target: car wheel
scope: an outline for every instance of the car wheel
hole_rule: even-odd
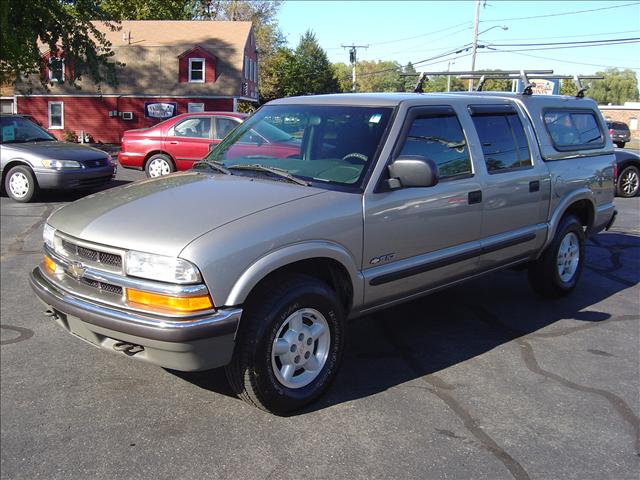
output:
[[[617,194],[621,197],[629,198],[637,196],[639,190],[640,174],[638,167],[631,165],[623,169],[617,180]]]
[[[576,286],[584,266],[585,250],[585,235],[583,226],[575,216],[569,215],[562,220],[550,245],[545,249],[540,258],[531,264],[529,268],[529,278],[532,288],[540,295],[547,298],[556,298],[568,295]]]
[[[4,185],[6,193],[14,200],[20,202],[28,202],[35,198],[38,191],[38,185],[31,169],[26,166],[20,165],[12,168],[6,176]]]
[[[616,146],[619,148],[624,148],[626,144],[626,142],[615,142]]]
[[[291,275],[271,282],[254,295],[247,304],[242,316],[237,343],[231,363],[226,368],[226,374],[233,391],[243,400],[264,410],[281,415],[297,410],[318,398],[329,386],[336,374],[342,354],[344,342],[344,313],[336,293],[324,283],[314,278],[301,275]]]
[[[145,166],[145,170],[147,177],[152,178],[170,174],[175,170],[172,160],[168,156],[164,154],[155,154],[149,158]]]

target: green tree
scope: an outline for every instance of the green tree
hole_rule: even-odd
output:
[[[424,93],[437,92],[447,92],[447,75],[430,76],[427,82],[424,83],[423,87]],[[457,77],[451,75],[450,84],[450,91],[464,91],[468,89],[466,83],[461,80]]]
[[[113,19],[124,20],[187,20],[191,18],[192,10],[189,0],[101,0],[102,9]]]
[[[577,88],[573,80],[567,79],[562,79],[561,81],[560,90],[560,94],[562,95],[575,96],[577,93]]]
[[[259,91],[261,104],[271,100],[287,96],[287,86],[290,82],[293,74],[292,70],[294,62],[293,52],[287,48],[281,47],[260,63],[260,86]]]
[[[342,92],[350,92],[352,89],[352,69],[351,65],[339,62],[332,65],[333,69],[334,69],[339,86],[339,90]]]
[[[340,87],[334,70],[328,59],[325,51],[320,47],[315,36],[309,29],[302,37],[293,54],[292,61],[285,67],[285,92],[286,96],[331,93],[340,92]]]
[[[401,65],[394,61],[380,61],[366,61],[358,62],[356,67],[357,73],[357,91],[362,92],[395,92],[403,88],[405,78],[399,76],[402,69]]]
[[[402,73],[408,76],[402,77],[401,87],[402,86],[401,91],[408,92],[412,92],[415,85],[417,81],[419,73],[416,70],[414,66],[411,62],[408,62],[406,66],[403,68]]]
[[[103,83],[116,84],[116,63],[111,58],[113,54],[110,43],[91,21],[99,20],[106,21],[109,27],[116,31],[117,26],[98,0],[30,0],[27,4],[22,0],[1,0],[0,5],[0,83],[9,83],[40,71],[43,51],[63,52],[67,66],[73,66],[64,80],[76,86],[79,79],[86,75],[98,84]],[[46,85],[46,79],[42,77],[41,82]]]
[[[586,91],[585,95],[593,99],[600,104],[608,104],[621,105],[628,101],[637,101],[639,96],[637,78],[636,74],[633,70],[627,69],[621,71],[616,68],[612,68],[602,72],[603,71],[596,72],[596,75],[601,75],[605,78],[602,80],[595,80],[591,82],[591,87]]]

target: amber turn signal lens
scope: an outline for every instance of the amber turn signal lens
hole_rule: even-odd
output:
[[[172,311],[180,313],[186,313],[209,309],[213,308],[213,304],[209,295],[198,296],[194,297],[177,297],[164,295],[143,291],[132,289],[127,289],[127,299],[129,303],[166,311]]]
[[[45,255],[44,258],[44,263],[45,267],[49,273],[55,273],[56,269],[56,265],[55,263],[49,256]]]

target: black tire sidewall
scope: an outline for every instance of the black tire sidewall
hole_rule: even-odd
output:
[[[32,200],[36,193],[37,189],[37,185],[35,177],[31,170],[25,166],[20,165],[12,168],[8,173],[5,179],[4,186],[6,193],[9,197],[15,201],[20,202],[26,203]],[[27,178],[29,182],[29,189],[27,194],[23,197],[15,197],[11,190],[10,185],[10,180],[13,175],[18,172],[23,173]]]
[[[164,154],[153,154],[147,161],[145,165],[145,172],[148,178],[160,178],[158,177],[151,177],[149,170],[149,166],[151,165],[152,161],[158,159],[162,159],[166,161],[170,168],[170,174],[176,171],[174,164],[172,160],[168,155]],[[162,176],[164,175],[159,175]]]
[[[624,167],[618,178],[617,183],[617,192],[618,196],[625,198],[632,198],[638,195],[638,191],[640,191],[640,186],[638,186],[633,194],[629,195],[624,193],[622,189],[622,179],[628,170],[635,170],[637,177],[640,183],[640,169],[633,165],[629,165]]]
[[[552,279],[557,289],[564,292],[570,292],[576,287],[582,272],[584,266],[585,256],[585,236],[582,224],[576,218],[572,216],[565,219],[560,226],[549,253],[548,265],[552,271]],[[570,233],[575,233],[578,239],[579,253],[579,262],[576,270],[573,276],[569,282],[563,281],[560,277],[557,266],[557,257],[562,240]]]
[[[285,413],[298,409],[317,398],[328,387],[335,376],[340,363],[344,344],[344,330],[341,307],[332,291],[319,282],[310,281],[305,285],[300,285],[275,302],[270,311],[264,317],[253,339],[248,339],[255,347],[249,362],[254,366],[254,377],[260,401],[271,410],[277,413]],[[283,323],[293,312],[305,308],[312,308],[319,311],[327,320],[331,338],[328,357],[319,375],[308,385],[295,389],[286,387],[278,381],[273,371],[271,359],[271,350],[277,333]]]

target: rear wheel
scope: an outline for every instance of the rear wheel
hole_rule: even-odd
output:
[[[19,202],[29,202],[35,197],[38,191],[38,185],[31,169],[23,165],[19,165],[14,167],[10,170],[5,178],[5,190],[12,199]]]
[[[634,197],[639,193],[640,174],[639,169],[635,166],[631,165],[624,168],[620,174],[617,181],[617,194],[621,197],[629,198]]]
[[[626,142],[622,142],[618,141],[620,142],[615,142],[616,146],[619,148],[624,148],[626,144]]]
[[[145,172],[149,178],[153,178],[169,174],[176,170],[171,159],[167,155],[163,154],[155,154],[149,158],[145,166]]]
[[[585,251],[585,236],[583,227],[579,220],[573,215],[568,215],[561,222],[551,243],[545,250],[539,259],[532,263],[529,268],[529,279],[533,289],[543,297],[554,298],[568,295],[576,286],[584,265]]]
[[[318,398],[329,386],[336,374],[344,346],[344,324],[342,307],[335,292],[322,282],[314,278],[301,275],[291,275],[270,283],[254,295],[248,303],[242,317],[238,340],[232,361],[226,368],[227,377],[234,392],[246,402],[276,414],[285,414],[299,409]]]

